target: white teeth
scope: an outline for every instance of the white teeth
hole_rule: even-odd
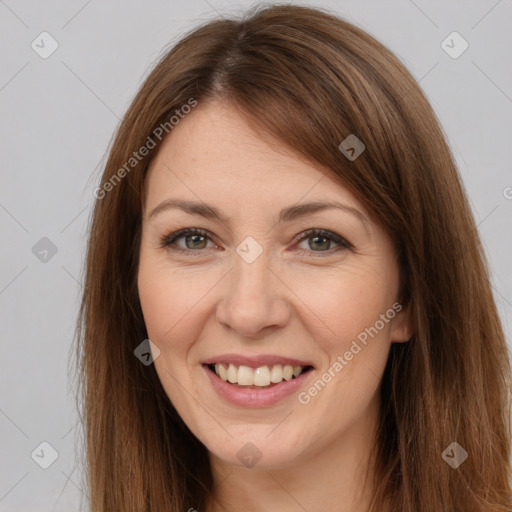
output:
[[[272,383],[278,383],[282,381],[283,379],[283,369],[282,365],[274,365],[272,368],[271,374],[270,378]]]
[[[289,365],[285,365],[283,369],[283,378],[286,380],[291,380],[291,379],[293,375],[293,367]]]
[[[237,381],[238,373],[237,369],[233,364],[229,364],[227,375],[228,381],[231,383],[236,383]]]
[[[254,372],[251,367],[244,366],[240,366],[238,370],[238,383],[239,385],[243,385],[252,386],[254,383]]]
[[[270,385],[271,381],[270,380],[270,372],[268,366],[263,366],[265,367],[260,367],[255,369],[253,373],[254,373],[254,385],[259,386],[266,386]]]
[[[215,370],[217,374],[221,377],[222,380],[227,381],[228,379],[228,375],[227,371],[224,366],[225,365],[220,364],[216,364],[215,366]]]
[[[277,384],[284,380],[289,381],[293,376],[297,378],[303,370],[303,366],[279,365],[274,365],[270,368],[266,366],[259,367],[254,369],[250,367],[242,365],[238,367],[230,363],[229,365],[218,363],[214,365],[216,374],[223,380],[235,384],[243,386],[252,386],[267,387],[272,383]]]

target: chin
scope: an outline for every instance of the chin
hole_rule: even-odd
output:
[[[254,436],[248,433],[243,436],[234,436],[219,449],[218,445],[214,446],[205,443],[211,455],[216,459],[220,459],[223,463],[243,468],[265,470],[282,469],[296,465],[300,450],[296,442],[290,437],[288,433],[283,438],[277,436],[273,439],[268,438],[268,428],[265,426],[264,432],[258,432],[263,429],[255,428]]]

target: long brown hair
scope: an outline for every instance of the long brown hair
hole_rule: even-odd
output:
[[[381,387],[381,417],[376,445],[378,483],[370,511],[382,511],[386,502],[394,512],[460,511],[508,512],[511,508],[510,439],[511,380],[509,356],[492,293],[486,259],[461,181],[437,119],[415,80],[394,55],[364,31],[324,11],[304,7],[276,5],[250,12],[242,20],[213,20],[194,30],[163,56],[140,89],[118,129],[102,177],[93,213],[86,262],[85,284],[77,331],[81,405],[85,432],[87,486],[92,512],[179,511],[204,507],[214,488],[206,449],[183,423],[163,390],[153,365],[143,365],[133,352],[147,337],[136,284],[146,170],[158,147],[126,166],[135,151],[152,141],[161,126],[172,136],[171,116],[188,104],[217,97],[237,106],[249,122],[315,164],[330,170],[353,192],[394,241],[401,270],[401,303],[410,307],[415,331],[410,342],[392,344]],[[337,147],[352,133],[365,144],[365,152],[351,162]],[[455,441],[469,454],[457,469],[446,463],[441,454]]]

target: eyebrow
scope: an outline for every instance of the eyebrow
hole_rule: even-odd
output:
[[[289,222],[302,217],[318,212],[330,209],[337,209],[354,216],[362,223],[366,231],[368,231],[369,225],[369,221],[365,215],[357,209],[351,206],[338,202],[320,202],[316,201],[292,206],[282,209],[279,215],[278,223]],[[202,202],[189,201],[173,199],[166,199],[155,207],[150,213],[148,217],[149,219],[166,210],[176,208],[193,215],[197,215],[214,220],[218,220],[229,226],[229,219],[217,208]]]

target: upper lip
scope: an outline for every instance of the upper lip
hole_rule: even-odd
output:
[[[220,355],[212,357],[204,361],[203,364],[207,365],[219,363],[221,364],[225,363],[228,364],[230,363],[236,366],[247,366],[252,368],[256,368],[264,366],[279,365],[283,365],[300,366],[304,367],[309,366],[314,366],[311,362],[288,357],[287,356],[273,355],[261,355],[249,357],[238,354],[220,354]]]

